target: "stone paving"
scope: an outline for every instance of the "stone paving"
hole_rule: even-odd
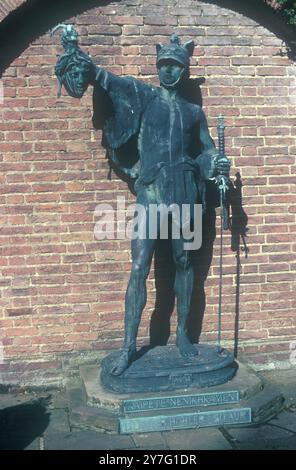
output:
[[[64,391],[51,392],[5,393],[0,394],[0,450],[15,450],[160,450],[259,450],[296,450],[296,375],[294,369],[261,373],[271,385],[279,386],[286,399],[285,409],[275,418],[260,426],[223,428],[208,428],[128,435],[100,432],[94,429],[71,428],[70,424],[67,397]]]

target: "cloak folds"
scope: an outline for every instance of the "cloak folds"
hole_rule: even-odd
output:
[[[139,156],[137,148],[137,138],[141,124],[141,114],[143,110],[145,98],[149,96],[154,88],[131,77],[119,77],[102,69],[98,69],[95,82],[93,96],[93,124],[96,129],[103,129],[103,139],[102,143],[108,152],[108,157],[115,166],[126,175],[131,176],[131,169],[139,165]],[[138,173],[133,176],[138,177]]]

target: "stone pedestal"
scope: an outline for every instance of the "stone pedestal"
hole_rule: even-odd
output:
[[[122,393],[130,393],[170,391],[187,388],[194,388],[209,387],[227,382],[233,378],[237,369],[237,364],[234,359],[233,354],[225,349],[219,349],[216,347],[204,344],[195,345],[199,355],[189,359],[182,357],[175,345],[159,346],[148,350],[144,348],[137,353],[138,356],[121,376],[114,376],[111,372],[113,365],[119,355],[119,351],[109,355],[103,359],[101,366],[101,381],[105,388],[111,391]]]
[[[109,432],[128,434],[179,429],[200,428],[209,426],[226,427],[257,425],[270,419],[280,412],[283,407],[284,399],[274,386],[265,385],[258,375],[244,365],[240,363],[235,377],[226,383],[207,388],[203,387],[190,388],[184,387],[174,391],[145,392],[120,394],[107,391],[103,386],[100,379],[101,369],[96,365],[82,366],[80,370],[80,380],[69,382],[68,389],[70,401],[70,419],[73,426],[87,428],[93,428]]]

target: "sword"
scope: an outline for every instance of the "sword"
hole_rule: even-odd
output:
[[[219,293],[218,316],[218,352],[221,353],[223,349],[221,347],[222,323],[222,297],[223,275],[223,229],[225,230],[229,229],[229,216],[228,209],[226,201],[227,191],[229,188],[229,178],[223,175],[216,176],[216,184],[218,185],[220,200],[220,215],[221,219],[220,232],[220,249],[219,272]],[[221,114],[218,118],[217,126],[219,147],[219,153],[221,156],[225,154],[225,137],[224,132],[225,130],[224,119]]]

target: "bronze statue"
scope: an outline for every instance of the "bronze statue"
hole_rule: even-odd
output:
[[[100,67],[95,66],[90,58],[79,49],[77,34],[72,26],[61,25],[64,29],[62,41],[65,52],[58,60],[55,71],[61,87],[63,86],[71,97],[81,98],[89,85],[94,86],[93,101],[94,114],[93,121],[95,128],[103,128],[103,144],[107,148],[109,160],[114,167],[133,182],[138,202],[147,209],[142,221],[149,228],[148,211],[149,204],[165,204],[166,206],[188,204],[192,207],[196,204],[202,204],[204,212],[208,203],[206,192],[206,184],[219,175],[228,177],[230,166],[228,158],[217,151],[209,132],[205,115],[201,107],[187,100],[184,91],[189,79],[190,59],[194,49],[194,42],[190,41],[182,45],[178,36],[172,35],[169,44],[157,44],[157,70],[161,87],[152,86],[132,77],[119,77]],[[136,352],[136,339],[142,312],[146,302],[146,279],[148,275],[156,241],[148,237],[132,240],[132,269],[125,300],[125,334],[123,346],[111,372],[114,375],[121,375],[132,361]],[[176,344],[181,355],[185,357],[195,357],[199,351],[187,338],[186,324],[191,302],[194,275],[190,251],[184,248],[184,237],[171,240],[176,273],[174,288],[177,301],[178,326],[176,336]]]

